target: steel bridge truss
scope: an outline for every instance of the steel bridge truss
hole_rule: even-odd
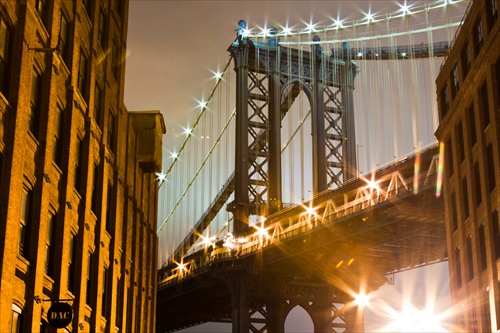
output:
[[[345,181],[355,176],[356,159],[352,94],[357,67],[354,62],[341,60],[325,55],[320,45],[312,45],[311,52],[279,46],[278,38],[271,36],[266,43],[253,41],[239,34],[237,40],[228,48],[234,60],[237,75],[236,104],[236,140],[235,201],[227,207],[235,216],[234,233],[243,235],[248,227],[248,215],[266,215],[282,208],[281,161],[281,122],[302,90],[308,98],[312,115],[313,193],[318,193],[330,188],[338,188]]]

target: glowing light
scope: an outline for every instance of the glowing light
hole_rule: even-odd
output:
[[[310,23],[308,25],[307,23],[306,30],[309,32],[314,32],[315,30],[315,28],[316,24]]]
[[[223,73],[219,71],[215,72],[214,71],[214,76],[216,79],[218,81],[222,79]]]
[[[337,263],[336,268],[338,269],[343,265],[344,261],[345,260],[341,260]]]
[[[202,101],[199,102],[198,106],[203,109],[206,108],[207,104],[207,102],[206,102],[202,100]]]
[[[184,133],[188,136],[192,134],[192,129],[188,127],[184,130]]]
[[[406,3],[406,2],[402,5],[400,5],[400,11],[401,11],[403,16],[411,14],[410,9],[410,8]]]
[[[414,167],[414,175],[413,190],[415,194],[418,194],[419,188],[419,184],[420,166],[420,151],[418,150],[416,154],[416,157]]]
[[[441,194],[442,189],[443,175],[444,158],[445,146],[443,142],[441,142],[439,148],[439,154],[438,171],[436,187],[436,197],[439,198]]]
[[[355,295],[355,303],[360,307],[365,307],[369,305],[370,301],[370,297],[364,293],[360,293],[360,294]]]
[[[380,191],[380,188],[377,181],[371,180],[367,180],[367,188],[378,191]]]
[[[176,160],[178,157],[178,153],[174,152],[172,152],[171,157],[172,159]]]
[[[353,258],[352,258],[348,261],[347,265],[350,266],[353,264],[355,259]]]
[[[156,173],[157,180],[161,181],[159,182],[162,183],[166,180],[166,174],[162,173]]]
[[[207,248],[214,245],[214,241],[213,243],[214,237],[205,237],[202,235],[199,236],[202,238],[202,242],[205,248]]]
[[[187,271],[187,269],[186,264],[185,264],[182,262],[178,263],[177,262],[177,267],[179,271],[184,272],[182,271]]]
[[[315,209],[312,207],[306,207],[306,211],[308,214],[309,215],[315,215]]]
[[[270,29],[266,28],[262,28],[261,30],[261,34],[264,36],[266,36],[270,35]]]
[[[370,13],[365,14],[365,19],[366,19],[368,23],[373,21],[374,19],[374,15],[369,12]]]
[[[292,32],[292,28],[291,28],[287,26],[282,28],[283,30],[283,34],[286,35],[291,34]]]
[[[401,57],[405,58],[407,55],[408,54],[404,51],[401,52]]]
[[[337,29],[343,28],[342,27],[342,20],[337,19],[333,19],[334,23],[334,27]]]
[[[363,55],[363,53],[362,52],[358,52],[357,55],[358,57],[362,57]]]
[[[442,326],[440,316],[434,314],[432,307],[428,307],[422,311],[416,309],[406,302],[401,313],[394,313],[393,322],[390,326],[392,331],[407,332],[444,332],[448,331]]]

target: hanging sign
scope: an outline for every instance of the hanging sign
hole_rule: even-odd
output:
[[[57,328],[63,328],[70,324],[73,318],[73,314],[72,307],[68,303],[62,302],[55,302],[49,309],[47,313],[47,318],[48,322],[52,327]]]

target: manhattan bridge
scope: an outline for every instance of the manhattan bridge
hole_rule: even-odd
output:
[[[294,307],[300,306],[311,316],[315,332],[358,332],[364,330],[363,310],[357,301],[359,297],[392,282],[394,273],[447,260],[443,201],[441,197],[443,148],[432,135],[438,123],[434,81],[467,9],[467,2],[439,1],[412,7],[402,6],[398,12],[373,15],[350,21],[335,20],[331,26],[319,27],[311,25],[302,30],[272,27],[258,32],[243,21],[238,22],[234,41],[228,41],[229,59],[223,69],[215,73],[215,83],[208,100],[200,101],[198,118],[185,130],[185,138],[178,150],[172,154],[167,170],[159,174],[160,194],[158,231],[159,243],[157,318],[157,332],[168,332],[208,322],[231,322],[233,332],[284,332],[285,319]]]

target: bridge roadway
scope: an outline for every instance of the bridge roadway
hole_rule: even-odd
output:
[[[179,261],[172,261],[158,271],[157,318],[157,332],[167,332],[207,322],[232,322],[235,312],[248,310],[251,324],[263,331],[268,328],[272,332],[270,314],[272,302],[278,302],[282,308],[281,322],[295,305],[299,305],[307,309],[319,303],[321,290],[328,290],[331,307],[331,321],[335,331],[363,330],[348,315],[347,307],[353,300],[354,294],[362,290],[369,292],[390,281],[389,277],[395,272],[418,267],[447,259],[443,200],[435,194],[439,184],[439,147],[435,145],[422,150],[419,155],[410,155],[377,170],[373,174],[362,176],[345,183],[342,188],[321,193],[308,202],[284,209],[268,217],[262,229],[255,226],[245,239],[236,240],[228,238],[210,243]],[[238,292],[245,294],[246,304],[236,301]],[[241,284],[245,291],[239,290]]]

